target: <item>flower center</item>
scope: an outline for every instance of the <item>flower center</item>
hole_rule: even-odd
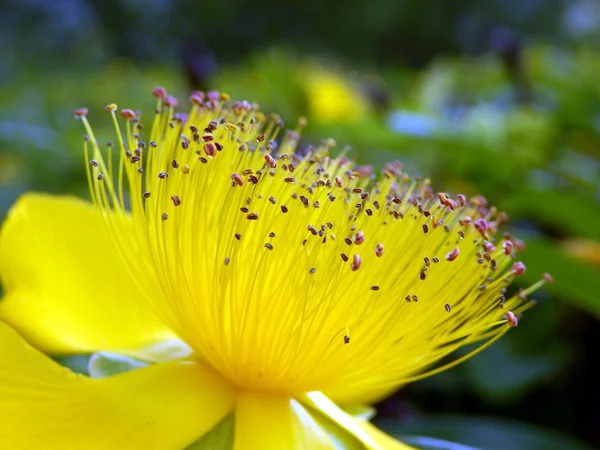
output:
[[[300,392],[318,390],[336,393],[339,399],[351,392],[377,393],[436,371],[431,365],[467,343],[482,342],[481,349],[516,324],[518,315],[532,304],[526,298],[541,282],[513,297],[505,298],[507,284],[526,269],[513,256],[522,243],[510,236],[498,241],[495,236],[506,215],[486,206],[485,198],[434,194],[427,181],[407,176],[399,163],[388,164],[378,177],[370,167],[357,167],[348,158],[328,156],[334,141],[323,141],[319,147],[298,151],[299,132],[304,121],[277,144],[275,138],[283,123],[276,117],[266,117],[246,101],[226,106],[224,95],[194,93],[191,98],[193,106],[188,116],[174,114],[175,100],[157,88],[157,108],[148,142],[142,140],[140,118],[130,110],[121,111],[128,123],[123,139],[113,105],[109,105],[119,137],[119,166],[113,171],[110,157],[105,159],[84,116],[92,151],[88,172],[92,199],[106,212],[107,222],[135,280],[140,283],[155,310],[202,358],[243,389]],[[132,220],[134,233],[122,226]]]

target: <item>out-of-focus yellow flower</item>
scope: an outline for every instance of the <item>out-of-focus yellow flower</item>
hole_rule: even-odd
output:
[[[560,243],[560,247],[568,254],[577,259],[596,266],[600,266],[600,243],[591,239],[585,238],[565,238]]]
[[[123,109],[127,127],[122,134],[113,104],[107,107],[117,128],[117,140],[104,155],[82,109],[77,112],[88,132],[85,148],[92,204],[72,198],[30,194],[22,197],[9,214],[0,237],[0,271],[6,295],[0,305],[0,448],[65,449],[75,448],[182,449],[204,435],[231,413],[235,417],[234,449],[329,449],[335,446],[324,424],[346,436],[359,449],[403,449],[407,447],[336,405],[371,402],[406,383],[437,373],[467,358],[503,335],[530,304],[525,297],[543,281],[513,297],[504,298],[505,286],[526,269],[513,258],[518,241],[495,239],[498,224],[505,218],[481,198],[434,194],[428,183],[405,175],[397,162],[386,166],[379,176],[343,157],[330,157],[331,140],[314,149],[298,150],[298,130],[285,133],[278,150],[275,138],[284,125],[277,117],[267,118],[246,101],[226,105],[226,95],[193,93],[190,115],[175,114],[176,101],[160,88],[155,91],[158,103],[152,129],[145,140],[138,114]],[[88,353],[108,350],[155,363],[103,379],[76,375],[43,355]],[[480,342],[478,349],[440,368],[434,364],[464,345]],[[164,349],[179,339],[189,345],[189,353],[165,355]],[[156,357],[156,346],[163,346],[162,356]]]
[[[308,65],[302,68],[302,79],[306,90],[310,115],[317,120],[330,123],[343,123],[352,122],[365,116],[368,112],[368,103],[361,91],[347,79],[335,71],[326,69],[316,65]]]

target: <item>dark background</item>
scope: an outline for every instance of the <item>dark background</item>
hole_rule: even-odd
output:
[[[120,107],[152,108],[151,88],[160,83],[184,100],[191,89],[219,88],[235,97],[260,102],[266,111],[277,111],[291,125],[301,115],[310,119],[304,142],[333,136],[341,147],[352,145],[351,154],[361,162],[379,165],[389,159],[401,159],[409,170],[432,178],[435,189],[471,194],[482,193],[512,217],[511,229],[529,243],[523,258],[528,268],[522,287],[535,281],[548,270],[557,281],[536,294],[539,303],[506,338],[458,368],[408,386],[379,406],[377,422],[396,436],[431,436],[487,449],[552,449],[600,447],[599,377],[600,255],[600,2],[596,0],[413,0],[329,1],[222,0],[217,2],[152,0],[3,0],[0,11],[0,217],[21,193],[30,189],[87,195],[80,146],[81,126],[71,118],[73,109],[86,105],[100,135],[110,136],[102,107],[112,101],[121,102]]]

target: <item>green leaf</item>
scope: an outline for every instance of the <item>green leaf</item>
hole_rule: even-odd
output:
[[[452,416],[435,416],[422,416],[415,420],[408,423],[399,423],[394,421],[386,420],[379,421],[377,425],[400,440],[423,449],[437,449],[458,450],[465,447],[456,446],[441,446],[435,447],[437,439],[450,441],[445,445],[449,445],[453,442],[459,442],[468,448],[491,450],[592,450],[589,446],[569,436],[547,429],[525,423],[502,419],[478,417]],[[414,436],[433,436],[435,440],[429,441],[425,438],[414,438]],[[415,439],[422,441],[411,441]]]
[[[148,366],[148,363],[114,353],[104,352],[99,352],[92,355],[88,363],[88,371],[91,377],[96,378],[102,378],[113,375],[126,372]]]
[[[415,447],[421,450],[481,450],[474,447],[467,446],[444,440],[425,437],[421,437],[407,436],[402,438],[402,441],[407,444]]]
[[[229,450],[233,448],[234,440],[235,418],[235,413],[231,413],[224,418],[212,429],[193,444],[185,450]]]
[[[68,355],[66,356],[58,356],[53,358],[57,363],[67,368],[76,373],[87,375],[89,375],[88,368],[89,362],[91,355]]]
[[[342,409],[349,414],[358,419],[368,421],[374,418],[378,411],[373,407],[369,405],[356,403],[352,404],[342,405]]]
[[[538,281],[542,272],[550,272],[554,278],[555,282],[544,287],[544,291],[556,293],[560,298],[573,303],[600,317],[600,271],[587,264],[575,259],[559,249],[555,244],[550,241],[539,238],[526,238],[527,248],[519,257],[526,265],[528,270],[522,277],[522,282],[531,283]]]
[[[536,189],[523,189],[506,198],[501,207],[511,216],[521,219],[530,219],[538,223],[544,224],[552,228],[558,227],[568,235],[580,237],[587,237],[593,239],[600,240],[600,209],[597,202],[591,196],[587,197],[576,195],[570,192],[557,189],[540,190]],[[561,215],[561,211],[569,212]]]

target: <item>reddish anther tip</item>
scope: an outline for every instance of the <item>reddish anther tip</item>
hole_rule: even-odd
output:
[[[215,156],[216,152],[216,146],[211,142],[209,142],[204,145],[204,150],[206,154],[207,155],[213,157]]]
[[[495,250],[496,249],[494,245],[490,242],[486,242],[484,245],[484,249],[486,253],[493,253]]]
[[[156,97],[164,100],[167,96],[167,92],[165,88],[161,86],[157,86],[153,91],[153,95]]]
[[[375,253],[377,257],[381,257],[382,256],[384,251],[384,247],[383,244],[377,244],[376,248],[375,249]]]
[[[195,92],[194,94],[193,92],[189,99],[193,104],[198,106],[202,106],[204,99],[204,97],[203,92],[200,96],[198,92]]]
[[[134,111],[130,109],[123,109],[121,112],[121,114],[125,119],[130,120],[131,120],[137,117]]]
[[[512,327],[516,327],[518,324],[518,320],[515,315],[515,314],[510,311],[507,311],[506,316],[508,324]]]
[[[88,113],[88,109],[86,108],[80,108],[76,110],[75,109],[74,114],[75,118],[80,118],[86,116]]]
[[[164,101],[165,105],[168,107],[175,107],[178,105],[178,101],[177,98],[171,95],[168,95]]]
[[[513,249],[513,245],[512,241],[505,241],[503,244],[503,248],[504,252],[506,255],[510,255],[511,254]]]
[[[369,177],[374,173],[374,169],[373,166],[369,165],[365,165],[361,166],[358,166],[355,170],[359,177],[364,178]]]
[[[453,199],[447,198],[445,203],[444,204],[452,211],[457,208],[457,204]]]
[[[242,186],[243,184],[243,180],[241,175],[237,173],[233,173],[231,176],[233,183],[239,186]]]
[[[214,90],[207,92],[206,97],[208,101],[212,102],[216,102],[219,100],[220,96],[219,92],[215,90]]]
[[[265,154],[264,158],[269,166],[269,167],[274,168],[277,166],[276,161],[270,154]]]
[[[445,259],[448,261],[453,261],[458,257],[459,253],[459,248],[456,247],[450,252],[446,254]]]
[[[485,219],[481,218],[479,219],[477,219],[474,223],[475,228],[481,233],[485,233],[488,230],[489,226],[488,222]]]
[[[525,248],[526,247],[525,242],[519,239],[514,239],[514,243],[513,241],[515,248],[519,251],[523,251]]]
[[[364,232],[360,231],[358,231],[355,235],[354,243],[357,245],[361,245],[364,241],[365,239]]]
[[[514,263],[510,270],[515,276],[519,276],[526,272],[526,268],[525,266],[521,261]]]
[[[543,275],[543,279],[548,283],[552,283],[554,280],[554,278],[548,273],[544,273]]]
[[[466,196],[462,194],[458,194],[457,197],[458,203],[460,206],[464,206],[466,202]]]
[[[353,257],[353,261],[351,265],[351,269],[354,271],[360,270],[359,269],[361,265],[361,260],[360,255],[356,254]]]

